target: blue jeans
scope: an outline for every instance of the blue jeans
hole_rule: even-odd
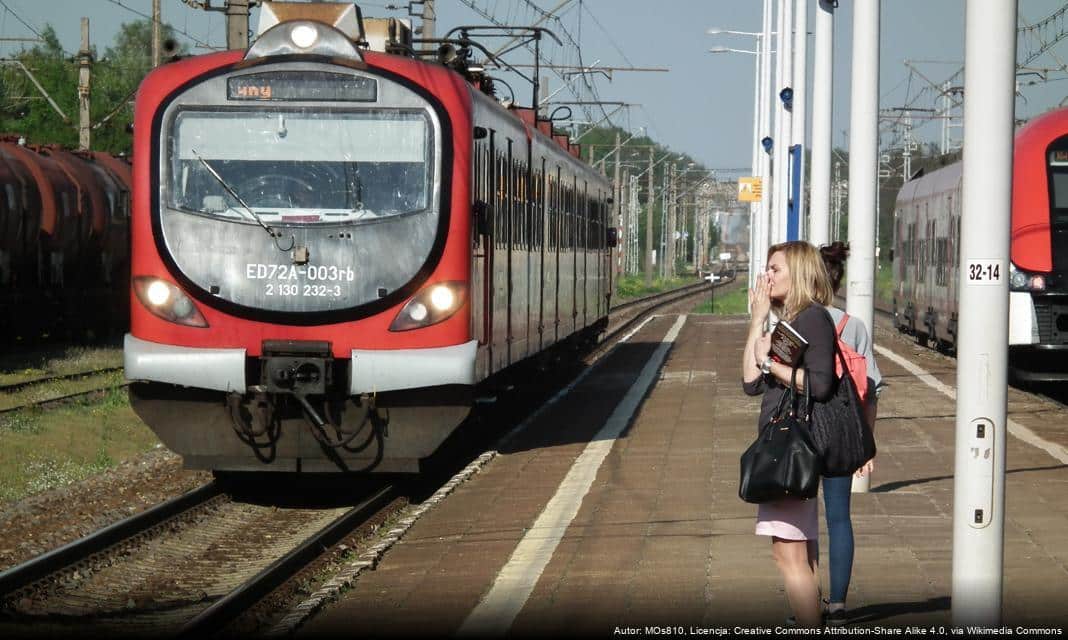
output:
[[[822,482],[826,520],[829,542],[830,602],[837,603],[845,603],[850,582],[854,555],[854,539],[850,513],[850,503],[852,479],[852,475],[841,477],[823,477]]]

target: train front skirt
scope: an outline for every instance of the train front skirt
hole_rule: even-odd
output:
[[[429,456],[467,416],[473,399],[476,342],[441,348],[386,351],[353,351],[352,359],[337,361],[305,344],[291,343],[268,345],[263,358],[247,358],[243,349],[198,349],[156,344],[126,335],[125,358],[131,406],[167,447],[181,455],[187,468],[233,471],[281,471],[418,472],[420,459]],[[246,371],[260,369],[259,384],[246,385]],[[407,376],[382,377],[375,372],[407,370]]]

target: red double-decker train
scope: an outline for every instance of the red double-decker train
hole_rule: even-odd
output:
[[[1019,381],[1044,382],[1068,380],[1068,365],[1064,358],[1068,351],[1068,109],[1057,109],[1030,120],[1015,135],[1010,256],[1010,314],[1009,331],[1010,365],[1013,376]],[[895,206],[894,307],[897,327],[946,349],[956,348],[958,309],[959,239],[961,207],[962,166],[959,162],[907,182],[899,192]]]
[[[489,377],[546,350],[602,333],[610,302],[610,184],[578,158],[578,150],[529,113],[507,109],[478,89],[489,84],[474,71],[464,75],[437,62],[358,47],[365,23],[352,5],[277,3],[274,26],[264,31],[250,49],[194,57],[167,64],[145,77],[136,104],[132,229],[131,329],[125,341],[125,363],[133,408],[169,448],[181,454],[187,467],[245,471],[419,471],[419,460],[431,454],[467,415],[477,389]],[[280,8],[301,11],[315,20],[285,14]]]

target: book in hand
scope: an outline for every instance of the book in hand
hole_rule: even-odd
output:
[[[808,344],[807,340],[800,335],[786,320],[780,320],[776,325],[771,335],[770,355],[774,360],[792,367],[798,364]]]

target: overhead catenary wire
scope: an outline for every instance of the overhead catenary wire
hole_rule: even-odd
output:
[[[10,13],[15,19],[28,29],[42,41],[46,40],[41,33],[20,16],[20,15],[10,8],[4,0],[0,0],[0,5],[5,9],[6,13]],[[74,55],[61,47],[60,48],[66,56]]]
[[[536,23],[553,21],[553,32],[559,32],[564,42],[564,46],[556,46],[550,43],[541,48],[542,59],[550,64],[544,65],[559,78],[577,100],[582,98],[581,92],[577,90],[573,79],[556,67],[570,65],[582,68],[587,67],[582,61],[581,46],[571,31],[562,21],[562,16],[568,15],[575,7],[565,7],[569,2],[558,3],[553,10],[543,9],[530,0],[523,0],[507,3],[502,7],[500,2],[491,3],[486,0],[460,0],[461,3],[485,19],[498,26],[513,24]],[[584,76],[582,84],[592,98],[600,99],[595,86]],[[586,120],[593,122],[594,118],[591,108],[583,106],[583,112]],[[533,54],[531,44],[528,42],[521,45]],[[555,14],[556,9],[565,9],[562,14]],[[601,116],[609,115],[601,106]],[[557,60],[563,56],[563,61]]]
[[[227,47],[221,46],[214,46],[197,38],[184,29],[180,29],[170,24],[166,25],[171,28],[175,33],[183,35],[195,44],[206,49],[219,50],[223,50]],[[154,20],[153,16],[140,11],[126,5],[120,0],[106,0],[109,2],[126,10],[131,13],[152,21]]]

